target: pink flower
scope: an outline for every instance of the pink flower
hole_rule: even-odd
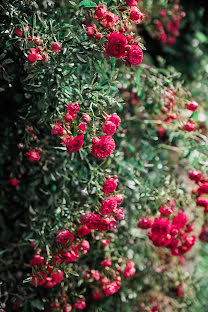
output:
[[[124,219],[125,215],[124,209],[125,208],[121,207],[117,209],[119,210],[116,211],[116,219],[120,221]]]
[[[37,60],[43,60],[43,58],[41,54],[39,52],[42,50],[38,48],[40,47],[35,48],[37,49],[33,48],[30,48],[30,49],[32,53],[27,56],[29,64],[31,65],[35,63],[36,63]]]
[[[165,32],[162,32],[160,35],[160,40],[161,42],[165,42],[167,38],[167,36]]]
[[[108,42],[106,44],[106,51],[107,55],[117,58],[123,58],[125,54],[126,50],[127,41],[126,37],[121,34],[116,32],[111,32],[107,37]]]
[[[31,151],[24,154],[25,156],[29,156],[29,160],[30,162],[39,161],[40,157],[38,152],[34,152],[36,151],[33,149]]]
[[[86,29],[86,33],[89,38],[94,38],[96,33],[96,29],[97,29],[96,25],[92,25],[94,26],[88,26]]]
[[[113,135],[116,131],[116,126],[113,122],[109,121],[105,121],[104,125],[102,129],[105,134],[109,135]]]
[[[115,141],[109,136],[101,136],[100,139],[96,138],[96,139],[94,138],[92,142],[93,143],[91,149],[92,155],[97,158],[105,158],[111,155],[115,149]]]
[[[61,51],[62,43],[58,42],[52,42],[51,45],[52,49],[55,53],[59,53]]]
[[[173,213],[173,207],[171,206],[162,206],[159,211],[160,211],[161,214],[167,217],[168,216]]]
[[[102,214],[105,215],[110,213],[115,210],[117,206],[117,202],[115,198],[116,197],[110,197],[106,198],[106,199],[102,201],[101,210]]]
[[[86,240],[82,240],[80,244],[79,245],[79,249],[80,247],[82,251],[88,251],[90,249],[90,245],[88,241]]]
[[[104,27],[112,27],[119,21],[119,17],[116,15],[110,12],[105,12],[102,18],[102,23]]]
[[[165,43],[167,46],[171,46],[172,45],[176,42],[176,38],[175,37],[171,37],[167,39]]]
[[[131,49],[127,52],[126,61],[132,65],[137,65],[141,64],[141,63],[143,59],[143,54],[142,50],[139,46],[135,45],[132,45]]]
[[[88,123],[91,121],[91,117],[89,115],[85,114],[82,116],[82,121]]]
[[[8,182],[9,185],[12,186],[17,187],[19,185],[20,181],[19,179],[9,179]]]
[[[67,304],[67,306],[65,306],[64,311],[65,312],[71,312],[72,308],[72,306]]]
[[[104,266],[111,267],[112,264],[111,259],[106,259],[101,262],[101,266]]]
[[[116,201],[117,199],[117,204],[120,205],[123,201],[123,195],[121,194],[117,194],[115,197]]]
[[[63,132],[62,123],[58,122],[57,122],[52,129],[52,134],[56,135],[63,136]]]
[[[110,240],[106,239],[105,239],[101,241],[101,245],[104,247],[110,243]]]
[[[78,301],[72,305],[73,308],[79,310],[83,310],[86,306],[85,300],[82,300]]]
[[[114,294],[115,293],[119,290],[120,286],[117,282],[112,282],[112,283],[108,285],[103,289],[104,291],[105,296],[109,296]]]
[[[134,262],[130,260],[127,262],[127,263],[123,273],[124,277],[125,278],[129,278],[129,277],[134,275],[136,271]]]
[[[63,260],[63,262],[69,263],[71,262],[75,262],[78,258],[78,253],[76,249],[75,250],[73,249],[68,248],[68,251],[67,252],[63,251],[59,251],[60,254]]]
[[[106,5],[102,5],[100,6],[95,9],[95,13],[94,18],[97,20],[103,17],[105,13],[107,10],[107,9]]]
[[[193,111],[193,112],[196,111],[197,107],[198,109],[198,103],[194,101],[190,102],[187,104],[187,109]]]
[[[121,120],[119,116],[118,117],[117,113],[113,113],[112,115],[108,116],[107,115],[106,121],[109,121],[115,124],[117,128],[120,124]]]
[[[165,17],[167,13],[165,9],[162,9],[160,12],[160,17],[163,18]]]
[[[131,7],[132,6],[136,6],[138,1],[139,0],[126,0],[126,5]]]
[[[183,297],[183,289],[181,284],[177,286],[177,295],[179,298]]]
[[[59,270],[56,272],[51,273],[52,282],[55,284],[53,285],[55,285],[61,282],[63,278],[64,274],[61,270]]]
[[[73,233],[65,229],[63,229],[59,231],[56,237],[56,242],[63,245],[66,245],[69,240],[70,240],[70,243],[72,243],[74,239],[74,237]]]
[[[138,10],[137,6],[131,6],[130,11],[130,19],[136,23],[137,24],[141,23],[142,18],[143,20],[143,15],[139,9]]]
[[[110,192],[114,192],[118,184],[117,183],[115,178],[108,178],[107,180],[103,182],[102,189],[105,194],[109,194]]]
[[[86,123],[80,123],[78,127],[78,128],[81,132],[85,132],[87,128],[86,125]]]
[[[113,229],[117,224],[117,222],[113,216],[109,216],[111,217],[106,217],[99,222],[97,229],[102,232],[103,231],[107,231]]]
[[[67,149],[67,153],[71,154],[72,153],[76,152],[81,149],[84,143],[84,136],[82,135],[78,135],[78,136],[70,138],[66,145]]]

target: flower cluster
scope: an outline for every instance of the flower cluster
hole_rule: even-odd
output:
[[[197,184],[198,187],[196,191],[197,197],[196,201],[196,205],[204,208],[204,213],[208,213],[208,196],[206,196],[208,193],[208,178],[202,175],[201,171],[199,171],[193,168],[188,173],[189,179],[193,181]]]
[[[91,116],[85,113],[81,116],[76,115],[80,112],[80,106],[77,102],[67,104],[67,111],[63,117],[61,122],[56,122],[52,129],[52,134],[57,135],[62,138],[62,144],[66,146],[67,152],[68,154],[74,153],[78,151],[83,147],[84,143],[84,135],[87,130],[87,126],[93,128],[93,125],[90,124],[91,120]],[[102,127],[103,134],[109,134],[106,136],[104,135],[100,137],[93,136],[92,141],[91,152],[93,156],[100,159],[105,158],[109,156],[114,152],[115,148],[115,140],[111,137],[115,132],[121,121],[119,116],[115,112],[111,115],[104,114],[105,121]],[[77,126],[77,119],[80,118],[80,122]]]
[[[176,42],[176,38],[180,35],[179,31],[179,27],[181,19],[185,17],[185,13],[183,12],[181,6],[180,8],[179,4],[175,4],[167,11],[166,9],[162,9],[159,13],[159,18],[161,19],[155,19],[154,22],[153,36],[160,40],[163,43],[168,46],[172,45]]]
[[[36,63],[40,60],[47,62],[49,59],[49,55],[52,54],[59,53],[61,50],[62,45],[60,42],[54,41],[51,42],[50,46],[47,46],[43,39],[41,37],[35,36],[30,36],[29,33],[30,29],[28,25],[25,25],[24,28],[20,27],[14,31],[15,35],[21,38],[23,38],[29,42],[32,43],[33,47],[29,48],[31,53],[27,55],[27,57],[29,65],[32,65]]]
[[[171,255],[175,256],[179,256],[189,251],[195,243],[196,238],[194,235],[190,236],[189,235],[194,229],[192,223],[188,223],[187,214],[180,210],[179,209],[177,214],[174,214],[174,209],[175,203],[174,201],[168,206],[162,206],[159,211],[160,211],[160,217],[155,217],[153,221],[146,219],[142,218],[139,220],[138,227],[142,229],[151,229],[148,233],[148,237],[152,242],[154,246],[159,247],[165,247],[170,249]]]
[[[127,66],[136,65],[141,64],[143,58],[143,54],[139,40],[135,37],[133,32],[131,23],[140,24],[144,16],[141,12],[137,6],[137,1],[126,1],[126,6],[119,12],[120,16],[108,11],[106,5],[102,5],[97,7],[93,12],[94,25],[90,25],[88,19],[85,20],[86,29],[86,33],[89,38],[99,40],[103,38],[107,38],[107,42],[105,45],[105,49],[104,54],[107,56],[114,57],[118,59],[123,59]]]

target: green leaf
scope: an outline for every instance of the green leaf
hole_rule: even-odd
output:
[[[97,7],[97,4],[95,2],[88,0],[84,0],[80,2],[79,6],[82,7],[80,6],[87,7]]]

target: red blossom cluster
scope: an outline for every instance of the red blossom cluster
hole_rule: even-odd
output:
[[[164,117],[162,117],[162,121],[163,121],[168,124],[171,124],[174,120],[178,120],[180,116],[180,114],[178,114],[174,111],[176,102],[176,96],[175,91],[170,88],[165,92],[165,94],[162,100],[163,101],[163,105],[161,110],[164,115]],[[195,130],[196,126],[192,118],[188,118],[184,125],[184,119],[182,127],[180,124],[179,128],[186,131],[191,132]],[[195,112],[198,107],[198,103],[194,101],[186,101],[185,107],[188,111]],[[164,127],[160,126],[159,125],[157,133],[159,137],[163,137],[165,135],[166,131]]]
[[[154,220],[144,218],[140,218],[138,223],[138,227],[142,229],[151,229],[148,233],[148,237],[152,242],[154,246],[159,247],[165,247],[170,249],[172,256],[179,256],[189,251],[195,243],[196,238],[194,235],[190,236],[188,235],[194,230],[193,223],[188,223],[188,219],[186,213],[180,210],[179,209],[177,214],[174,213],[175,200],[168,206],[162,206],[159,211],[161,215],[159,218],[155,216]]]
[[[84,135],[87,129],[87,123],[90,129],[91,117],[86,113],[81,116],[77,118],[77,114],[80,113],[80,108],[78,102],[77,102],[67,104],[67,111],[64,117],[63,122],[56,122],[52,129],[52,134],[57,135],[62,138],[62,144],[66,146],[67,152],[68,154],[74,153],[78,151],[83,147],[84,143]],[[108,134],[108,136],[101,136],[100,138],[96,136],[93,137],[92,140],[91,152],[93,156],[100,159],[105,158],[109,156],[114,152],[115,148],[115,140],[111,137],[115,132],[121,121],[119,116],[115,112],[111,115],[104,115],[105,121],[102,127],[103,134]],[[80,117],[81,121],[77,126],[77,119]]]
[[[121,15],[119,16],[107,10],[107,6],[105,5],[98,6],[93,12],[93,25],[90,24],[87,18],[85,21],[86,29],[86,33],[89,38],[99,40],[103,38],[107,39],[107,43],[105,45],[105,49],[104,54],[107,56],[114,57],[118,59],[122,59],[126,62],[126,66],[137,65],[141,64],[143,57],[143,53],[140,44],[139,40],[135,37],[133,32],[131,23],[140,24],[144,16],[141,12],[137,6],[137,1],[126,1],[126,6],[121,10],[118,9]]]
[[[154,20],[154,24],[155,24],[153,32],[153,36],[160,40],[163,43],[168,46],[172,45],[176,42],[176,38],[180,35],[179,31],[179,27],[181,19],[185,17],[185,13],[182,10],[181,5],[180,7],[177,0],[177,3],[173,4],[172,8],[169,8],[168,12],[166,9],[162,9],[159,14],[160,19],[158,19]]]
[[[61,50],[62,44],[59,42],[55,41],[51,42],[50,46],[47,46],[43,39],[39,37],[35,36],[30,36],[29,33],[30,29],[28,25],[25,25],[23,30],[22,26],[15,30],[14,32],[16,36],[23,38],[29,42],[30,42],[36,47],[31,47],[30,49],[31,53],[27,55],[28,63],[31,65],[35,64],[39,60],[46,62],[49,60],[49,54],[59,53]]]
[[[197,197],[196,201],[196,205],[204,208],[204,213],[208,213],[208,196],[205,195],[208,195],[208,178],[203,176],[201,172],[195,169],[191,169],[188,173],[189,179],[193,181],[197,184],[198,188],[196,191]]]

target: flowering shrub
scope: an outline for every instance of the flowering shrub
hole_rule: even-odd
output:
[[[150,57],[151,51],[145,50],[147,32],[169,46],[178,37],[180,20],[185,17],[178,2],[158,0],[153,2],[132,0],[99,2],[95,1],[36,1],[7,1],[3,4],[2,27],[1,82],[2,105],[5,110],[2,114],[2,141],[1,158],[3,195],[1,224],[3,249],[0,255],[2,271],[1,276],[1,295],[0,309],[4,311],[62,311],[67,312],[79,310],[92,311],[193,311],[198,291],[194,287],[199,278],[191,268],[199,263],[200,241],[206,246],[208,234],[207,124],[203,120],[205,100],[192,93],[176,71],[159,63],[155,66]]]

